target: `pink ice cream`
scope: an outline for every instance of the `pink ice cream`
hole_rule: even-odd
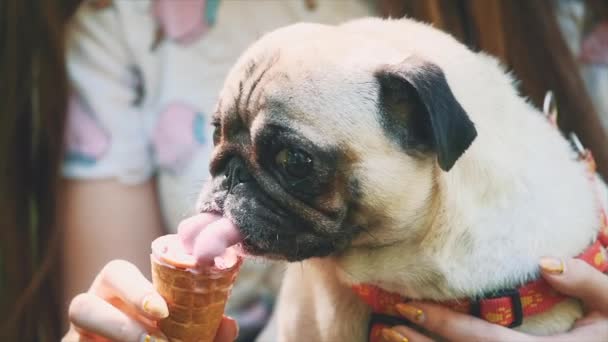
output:
[[[203,213],[187,219],[180,223],[177,235],[168,235],[166,240],[156,246],[156,250],[161,252],[157,255],[162,260],[178,267],[195,268],[214,266],[218,268],[229,268],[236,262],[237,252],[234,246],[242,240],[242,236],[234,223],[227,218],[215,214]],[[153,252],[155,247],[153,243]]]

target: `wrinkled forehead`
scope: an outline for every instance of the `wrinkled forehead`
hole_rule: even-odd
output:
[[[376,121],[373,115],[376,111],[376,107],[379,87],[373,76],[374,67],[360,63],[358,65],[344,58],[329,55],[321,56],[306,55],[307,51],[294,49],[279,51],[247,60],[240,69],[235,71],[222,92],[216,115],[220,118],[223,124],[231,126],[237,125],[248,129],[253,136],[265,126],[274,125],[291,128],[315,142],[323,142],[330,135],[333,140],[350,138],[353,131],[372,127]]]

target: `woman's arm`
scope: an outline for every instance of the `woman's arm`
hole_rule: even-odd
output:
[[[75,295],[86,291],[96,275],[106,263],[113,259],[123,259],[132,262],[149,278],[150,271],[149,248],[151,241],[162,233],[162,224],[154,180],[150,180],[140,185],[125,185],[114,180],[85,181],[73,180],[63,180],[61,188],[60,218],[64,232],[62,261],[64,285],[64,310],[66,323],[69,302]]]
[[[70,24],[66,49],[67,68],[71,91],[67,118],[65,156],[62,167],[64,178],[59,193],[59,216],[63,231],[63,241],[64,311],[67,316],[67,304],[76,293],[86,292],[94,277],[109,260],[121,258],[133,263],[142,269],[145,275],[149,274],[149,248],[151,240],[161,233],[161,219],[153,173],[153,166],[143,123],[144,114],[134,100],[138,98],[133,70],[136,66],[123,30],[125,17],[117,4],[99,10],[87,2],[83,2]]]

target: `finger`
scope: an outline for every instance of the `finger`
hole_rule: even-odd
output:
[[[69,308],[69,317],[72,324],[79,329],[83,330],[90,334],[97,335],[117,342],[164,341],[169,341],[159,333],[153,334],[149,334],[140,323],[128,316],[126,314],[102,299],[89,293],[77,295],[72,301]]]
[[[215,221],[221,218],[221,217],[215,214],[207,213],[203,213],[191,217],[184,220],[178,225],[178,235],[187,253],[192,253],[194,246],[196,238],[199,234],[206,226]]]
[[[80,329],[78,329],[72,325],[70,329],[62,339],[61,342],[109,342],[109,340],[99,337],[90,334]]]
[[[222,321],[215,337],[214,342],[231,342],[235,341],[238,336],[238,327],[237,322],[233,319],[229,317],[223,317]]]
[[[382,330],[382,340],[385,342],[433,342],[433,340],[410,328],[403,326],[395,326],[391,328],[386,328]]]
[[[608,341],[608,317],[602,315],[596,312],[586,316],[582,319],[577,321],[573,329],[567,333],[539,338],[538,342],[561,342],[580,341],[599,342]]]
[[[61,342],[77,342],[79,339],[80,338],[78,333],[74,328],[72,325],[69,330],[63,338],[62,338]]]
[[[155,290],[153,286],[133,264],[123,260],[113,260],[106,265],[98,275],[93,283],[89,292],[107,300],[117,297],[129,305],[136,309],[139,314],[150,319],[155,320],[161,319],[167,317],[169,313],[167,305],[165,301]]]
[[[78,339],[73,341],[84,342],[114,342],[109,339],[99,336],[93,334],[75,326],[74,325],[74,329],[77,333]]]
[[[542,275],[552,287],[564,294],[581,299],[587,307],[597,310],[608,315],[608,276],[595,269],[586,262],[579,259],[569,259],[565,261],[555,258],[549,257],[545,257],[540,260],[541,271]]]
[[[107,299],[101,298],[128,316],[137,321],[143,326],[150,330],[154,330],[158,325],[158,319],[151,319],[141,314],[140,315],[140,310],[136,309],[134,305],[126,303],[117,297]]]
[[[396,305],[397,310],[401,316],[433,333],[434,333],[454,341],[463,341],[516,340],[518,341],[527,340],[525,335],[510,329],[505,328],[501,326],[487,322],[472,316],[456,312],[444,307],[438,305],[423,303],[401,303]]]
[[[588,325],[595,324],[599,322],[603,322],[604,324],[608,324],[608,315],[604,315],[597,311],[592,311],[576,321],[573,327],[574,328],[582,327]],[[608,334],[608,329],[607,332]]]

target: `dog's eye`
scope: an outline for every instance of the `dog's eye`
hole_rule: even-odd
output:
[[[221,127],[219,123],[215,123],[214,121],[213,126],[214,126],[213,135],[213,145],[215,146],[219,143],[221,136]]]
[[[300,179],[305,177],[309,175],[313,170],[313,163],[312,159],[309,155],[302,151],[298,149],[282,149],[276,156],[275,160],[277,165],[285,171],[291,177]]]

